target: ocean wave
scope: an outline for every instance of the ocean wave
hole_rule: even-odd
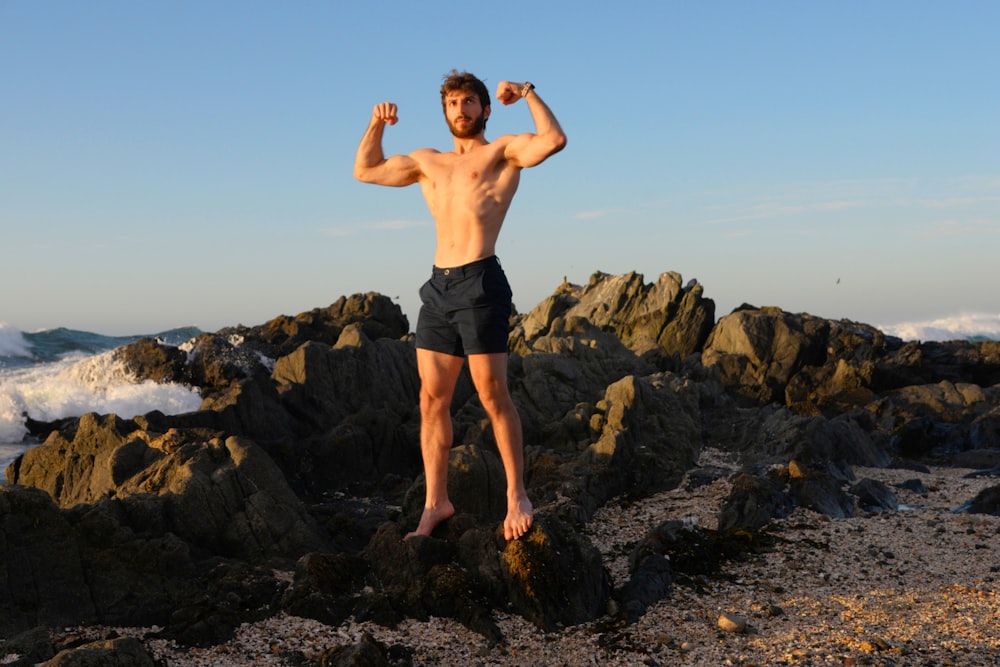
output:
[[[27,434],[26,416],[39,421],[50,421],[95,412],[102,414],[112,413],[128,418],[155,410],[175,414],[197,410],[202,403],[198,390],[179,384],[160,384],[150,381],[138,382],[115,357],[113,350],[144,336],[113,337],[67,329],[57,329],[27,334],[3,324],[0,328],[0,443],[9,445],[21,443]],[[170,330],[154,336],[167,344],[178,345],[202,332],[191,327]]]
[[[0,381],[0,442],[11,443],[21,442],[26,434],[25,413],[35,420],[48,421],[95,412],[102,414],[113,413],[126,418],[158,410],[170,415],[197,410],[202,403],[198,390],[179,384],[158,384],[152,381],[137,383],[110,351],[101,354],[74,359],[69,359],[9,372]]]
[[[0,360],[6,357],[29,359],[33,356],[30,343],[25,338],[23,332],[0,321]]]
[[[990,340],[1000,340],[1000,314],[980,313],[962,313],[955,315],[928,321],[905,322],[877,327],[886,333],[908,341],[940,341],[963,340],[975,341]]]

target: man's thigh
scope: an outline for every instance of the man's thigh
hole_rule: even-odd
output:
[[[463,357],[447,354],[424,348],[417,348],[416,352],[419,377],[421,381],[421,392],[433,398],[450,400],[452,394],[464,361]]]

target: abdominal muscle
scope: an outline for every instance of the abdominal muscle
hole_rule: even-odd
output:
[[[437,242],[434,264],[440,267],[456,267],[494,255],[498,236],[518,184],[520,170],[511,166],[500,157],[500,146],[488,144],[467,155],[438,154],[424,168],[425,178],[420,182],[426,202],[435,221]]]

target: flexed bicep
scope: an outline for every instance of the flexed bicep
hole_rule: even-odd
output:
[[[419,180],[421,172],[419,162],[410,155],[395,155],[385,158],[382,147],[382,137],[386,125],[393,125],[398,122],[397,106],[389,101],[374,105],[372,116],[357,150],[354,166],[354,175],[359,181],[389,186],[404,186],[413,184]]]
[[[399,187],[411,185],[418,182],[421,174],[421,170],[418,161],[408,155],[393,155],[374,165],[361,168],[355,167],[355,176],[363,182],[386,186]]]
[[[504,152],[504,156],[512,165],[523,168],[533,167],[542,162],[560,149],[541,136],[529,133],[525,133],[515,136],[507,145]]]
[[[524,99],[528,106],[535,125],[536,132],[518,135],[512,139],[505,149],[504,157],[517,167],[531,167],[540,163],[550,156],[562,150],[567,142],[566,136],[552,112],[536,93],[533,85],[529,83],[518,84],[522,87],[517,91],[517,85],[504,81],[498,90],[498,98],[505,104],[511,104],[519,99]]]

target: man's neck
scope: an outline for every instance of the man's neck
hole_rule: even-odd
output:
[[[474,137],[464,138],[455,137],[454,140],[455,147],[453,151],[456,154],[460,155],[468,152],[476,148],[487,144],[488,142],[485,138],[484,134],[482,132]]]

